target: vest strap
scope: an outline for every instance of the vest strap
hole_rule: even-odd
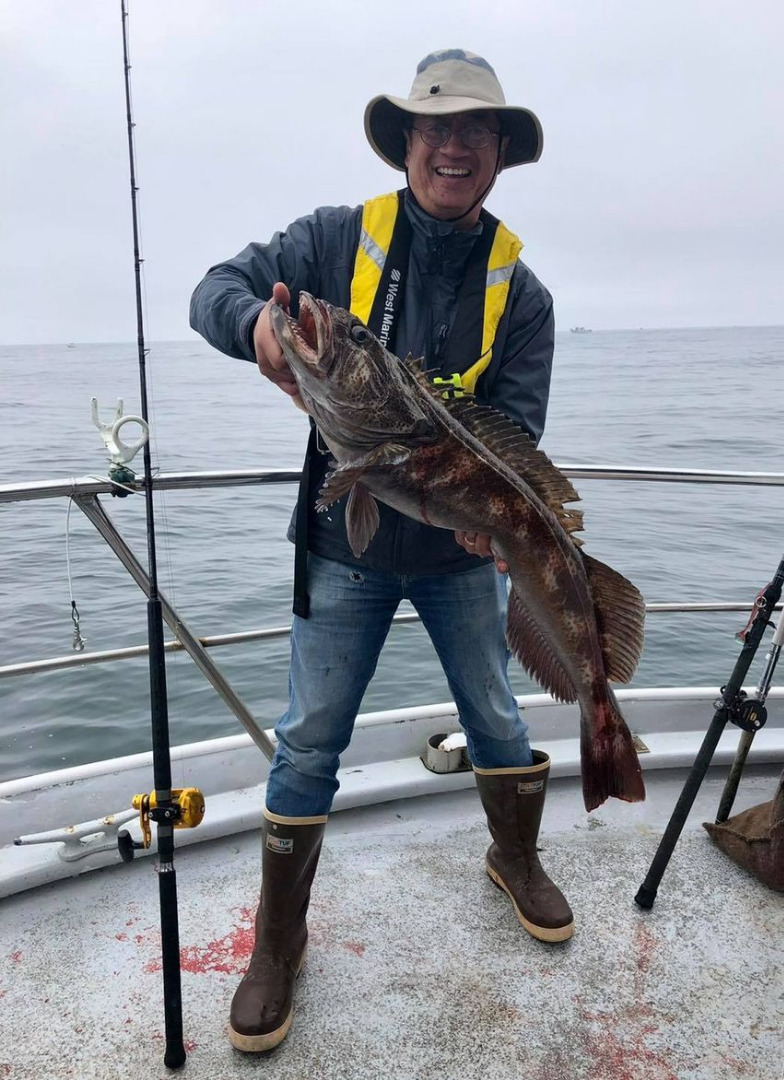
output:
[[[350,311],[367,325],[379,287],[390,246],[401,200],[400,192],[392,192],[369,200],[364,204],[360,240],[356,254],[351,289]]]
[[[311,464],[317,451],[317,428],[311,419],[309,437],[302,469],[297,499],[295,521],[295,544],[293,602],[292,610],[294,615],[304,619],[309,618],[310,600],[307,585],[307,562],[308,546],[307,542],[309,511],[309,496]]]
[[[468,374],[481,364],[484,333],[484,314],[488,260],[500,222],[488,214],[483,220],[483,230],[472,248],[464,277],[457,296],[457,309],[454,323],[445,345],[444,359],[440,366],[446,374],[460,373],[463,388],[470,393],[474,392],[477,375],[467,381]]]
[[[362,232],[355,265],[355,276],[352,285],[352,312],[363,320],[387,350],[394,353],[399,316],[405,291],[412,236],[412,230],[408,217],[401,209],[405,192],[401,191],[371,200],[364,206]],[[372,295],[368,295],[369,288],[373,290]]]

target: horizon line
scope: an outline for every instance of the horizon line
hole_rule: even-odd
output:
[[[731,324],[699,324],[663,326],[591,327],[586,326],[582,328],[590,333],[659,332],[690,330],[784,329],[784,323],[736,323]],[[66,347],[112,345],[131,346],[134,350],[138,350],[138,343],[132,340],[108,340],[20,342],[16,341],[0,342],[0,348],[31,347]],[[204,344],[220,355],[226,355],[221,353],[197,334],[190,338],[158,338],[149,340],[146,346],[173,344]],[[567,334],[572,332],[571,328],[556,329],[555,334]]]

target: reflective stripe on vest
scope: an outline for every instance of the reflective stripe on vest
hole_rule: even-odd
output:
[[[356,255],[354,273],[351,285],[351,312],[367,324],[381,278],[386,257],[389,251],[397,215],[401,210],[398,192],[393,192],[369,200],[364,204],[360,239]],[[470,393],[474,393],[478,378],[488,367],[492,358],[492,348],[499,323],[507,303],[512,275],[523,244],[503,223],[499,222],[488,260],[482,329],[482,344],[480,357],[461,374],[462,384]]]
[[[397,191],[368,200],[364,203],[361,234],[355,261],[354,273],[351,285],[351,312],[367,324],[381,277],[385,260],[388,254],[399,206]]]

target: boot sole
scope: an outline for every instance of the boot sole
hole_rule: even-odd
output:
[[[235,1049],[248,1053],[259,1053],[273,1049],[285,1039],[291,1027],[294,1014],[293,1003],[291,1009],[283,1024],[271,1032],[260,1035],[245,1035],[236,1031],[229,1024],[229,1038],[232,1045]],[[298,978],[304,966],[307,954],[307,946],[305,947],[295,976]]]
[[[500,876],[490,865],[486,863],[486,872],[495,885],[504,891],[512,903],[519,921],[529,934],[536,939],[544,942],[553,943],[564,941],[572,937],[574,933],[574,921],[562,927],[543,927],[536,924],[527,919],[519,908],[513,896]]]

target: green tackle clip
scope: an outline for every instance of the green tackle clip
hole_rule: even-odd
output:
[[[108,477],[112,481],[113,485],[111,492],[112,496],[122,497],[126,497],[133,492],[130,487],[134,482],[136,478],[135,473],[125,465],[119,464],[113,464],[108,471]]]
[[[467,392],[462,383],[461,377],[459,373],[454,373],[447,378],[434,377],[432,381],[433,385],[439,387],[445,387],[441,395],[446,400],[453,400],[465,396]]]

